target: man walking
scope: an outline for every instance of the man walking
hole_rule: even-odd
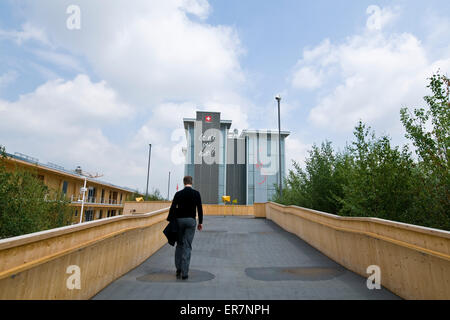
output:
[[[185,188],[179,191],[174,195],[167,220],[170,221],[176,220],[178,227],[178,236],[175,254],[176,276],[184,280],[188,279],[189,266],[190,262],[192,243],[194,237],[196,224],[196,208],[198,212],[198,223],[197,230],[202,231],[203,213],[200,193],[192,188],[192,176],[184,176],[183,181]]]

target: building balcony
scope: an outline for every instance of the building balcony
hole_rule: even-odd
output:
[[[119,201],[116,199],[109,199],[101,198],[99,199],[95,197],[86,197],[85,200],[85,205],[95,205],[112,206],[116,206],[118,207],[123,206],[123,201]],[[70,199],[72,204],[81,204],[82,202],[82,195],[72,195]]]

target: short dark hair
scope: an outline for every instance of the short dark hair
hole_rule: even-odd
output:
[[[192,184],[192,177],[190,176],[185,176],[183,179],[184,186],[185,185]]]

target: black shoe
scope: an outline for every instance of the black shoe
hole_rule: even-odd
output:
[[[181,278],[181,270],[177,270],[176,273],[176,277],[177,279]]]
[[[188,279],[188,275],[184,275],[186,276],[182,276],[182,280],[187,280]]]

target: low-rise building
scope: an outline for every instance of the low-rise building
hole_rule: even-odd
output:
[[[73,207],[73,223],[78,223],[80,219],[83,195],[82,189],[86,179],[86,189],[83,210],[83,217],[82,221],[91,221],[123,214],[124,203],[128,196],[138,191],[129,188],[117,186],[113,184],[101,181],[97,179],[85,176],[79,167],[72,171],[51,163],[44,164],[40,163],[38,159],[19,153],[12,154],[6,153],[6,170],[15,170],[15,167],[32,170],[36,173],[38,178],[42,180],[45,185],[54,190],[59,191],[66,195],[70,202],[70,206]]]

